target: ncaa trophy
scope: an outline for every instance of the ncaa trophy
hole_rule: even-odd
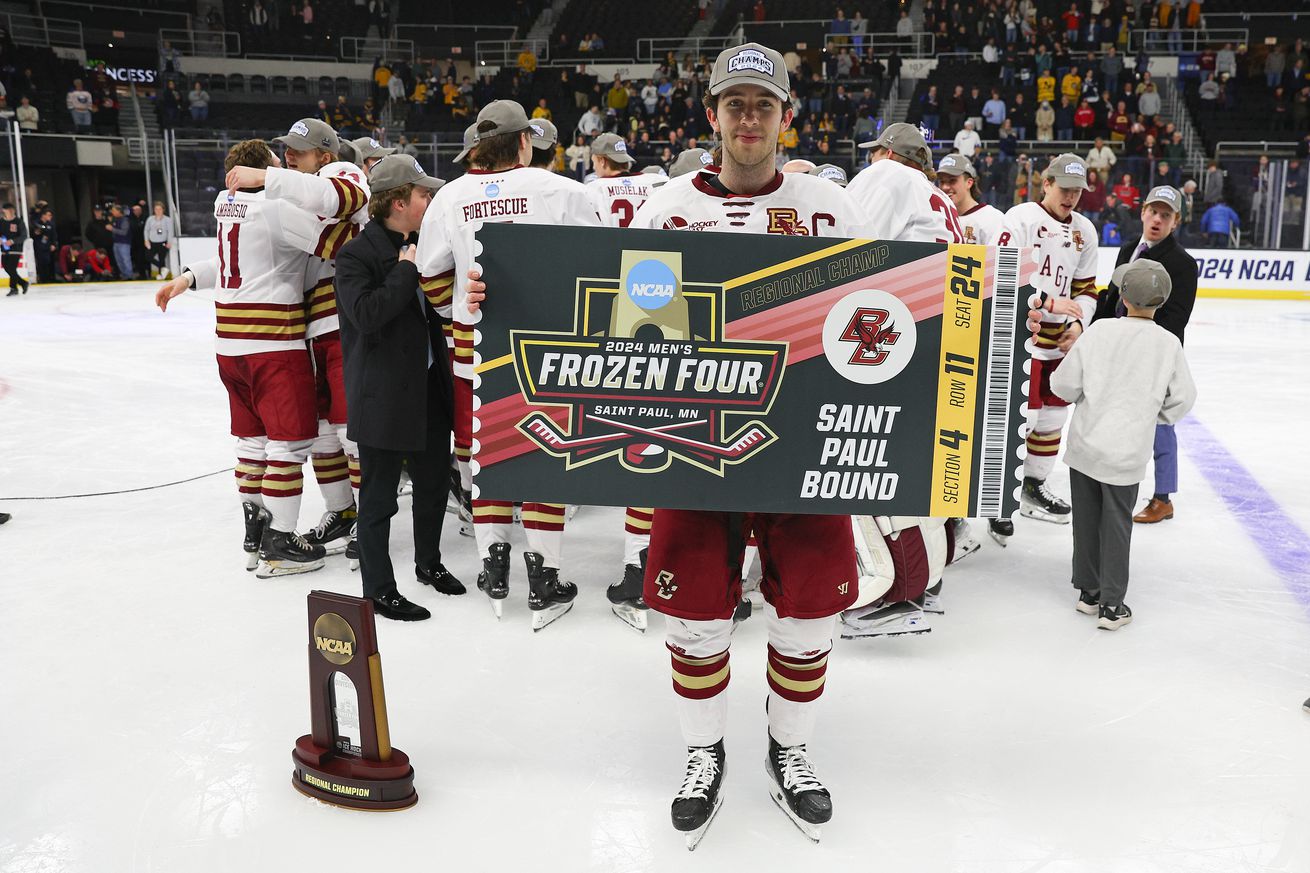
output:
[[[413,786],[414,772],[406,753],[391,746],[372,603],[366,599],[314,590],[308,596],[309,662],[312,733],[298,738],[293,753],[293,785],[301,794],[346,808],[383,811],[408,808],[419,800]]]

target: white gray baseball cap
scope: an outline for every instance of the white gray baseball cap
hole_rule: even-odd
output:
[[[1060,188],[1079,188],[1084,190],[1088,188],[1086,164],[1082,158],[1074,154],[1066,153],[1054,157],[1042,174],[1043,179],[1053,179]]]
[[[339,152],[340,142],[336,132],[327,123],[315,118],[303,118],[294,123],[286,134],[273,140],[299,151],[322,149],[335,154]]]
[[[875,140],[858,144],[858,148],[884,148],[895,154],[918,163],[923,166],[931,166],[931,152],[920,129],[914,125],[904,122],[898,122],[886,126]]]
[[[634,160],[627,150],[626,142],[619,136],[613,133],[604,133],[597,136],[591,143],[591,155],[600,156],[616,163],[631,164]]]
[[[834,182],[842,187],[846,187],[848,180],[848,176],[845,170],[839,166],[832,164],[822,164],[809,171],[807,175],[814,176]]]
[[[479,139],[477,131],[477,124],[476,122],[466,128],[463,135],[462,149],[454,159],[454,163],[461,164],[466,160],[478,143]]]
[[[670,164],[668,175],[670,179],[693,172],[697,172],[713,163],[712,152],[702,148],[686,149]]]
[[[977,173],[970,159],[956,152],[942,157],[938,165],[937,171],[938,175],[948,175],[957,176],[966,174],[977,179]]]
[[[1113,283],[1118,286],[1122,298],[1127,302],[1139,307],[1152,308],[1162,305],[1170,296],[1172,285],[1171,278],[1163,265],[1157,261],[1140,258],[1137,260],[1117,267],[1112,276]]]
[[[480,129],[485,122],[494,125],[492,129],[479,132],[479,136],[483,138],[502,134],[519,132],[529,128],[529,121],[523,106],[516,101],[503,99],[490,102],[478,113],[477,124]]]
[[[360,137],[350,141],[354,147],[358,156],[358,161],[361,165],[368,160],[376,158],[382,158],[395,153],[397,149],[383,146],[373,137]]]
[[[409,155],[396,154],[384,157],[374,166],[369,178],[369,189],[372,194],[376,194],[411,183],[434,190],[438,189],[444,185],[444,181],[427,175],[417,159]]]
[[[555,147],[558,142],[558,132],[556,127],[550,120],[543,118],[535,118],[530,120],[529,127],[531,134],[532,148],[537,149],[547,149]]]
[[[1166,205],[1175,212],[1180,212],[1183,201],[1183,195],[1176,189],[1168,185],[1152,188],[1143,202],[1143,207],[1153,203],[1160,203]]]
[[[708,88],[709,95],[717,95],[730,86],[737,84],[755,84],[770,90],[785,103],[789,97],[790,86],[787,69],[781,54],[774,49],[752,42],[727,49],[719,54],[714,64]]]

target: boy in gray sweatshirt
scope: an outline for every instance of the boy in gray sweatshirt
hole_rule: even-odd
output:
[[[1076,609],[1085,614],[1098,616],[1098,628],[1115,630],[1131,621],[1132,613],[1124,602],[1129,576],[1129,552],[1134,504],[1152,452],[1155,423],[1176,424],[1195,402],[1195,387],[1179,340],[1152,320],[1156,309],[1168,299],[1172,282],[1162,263],[1141,259],[1118,267],[1113,275],[1127,310],[1127,318],[1096,321],[1080,337],[1051,378],[1051,390],[1076,406],[1066,445],[1065,462],[1070,467],[1073,540],[1072,583],[1082,591]]]

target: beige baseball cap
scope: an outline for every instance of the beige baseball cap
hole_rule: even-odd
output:
[[[693,172],[697,172],[706,167],[711,165],[713,161],[712,153],[704,148],[685,149],[670,165],[668,174],[669,178],[675,178]]]
[[[493,129],[480,132],[478,137],[489,137],[502,134],[519,132],[529,128],[529,121],[523,106],[514,100],[494,100],[485,106],[477,115],[477,125],[480,129],[483,124],[489,122],[494,125]]]
[[[396,152],[395,148],[382,146],[377,140],[371,137],[360,137],[350,141],[354,147],[358,156],[358,161],[361,165],[370,159],[386,157]]]
[[[1042,174],[1043,179],[1053,179],[1060,188],[1079,188],[1088,189],[1086,164],[1082,158],[1074,154],[1066,153],[1054,157]]]
[[[330,125],[318,119],[312,118],[303,118],[294,123],[286,134],[273,140],[299,151],[322,149],[338,155],[340,148],[340,140]]]
[[[1117,267],[1112,276],[1113,283],[1118,286],[1122,299],[1135,306],[1145,308],[1153,308],[1162,305],[1170,296],[1172,285],[1171,278],[1163,265],[1157,261],[1140,258],[1138,260]]]
[[[436,190],[445,185],[444,181],[427,175],[418,160],[412,156],[396,154],[384,157],[374,166],[369,178],[370,192],[375,195],[407,184],[414,184]]]
[[[634,159],[627,151],[627,147],[625,141],[615,133],[603,133],[594,138],[591,144],[591,155],[600,156],[617,163],[630,164]]]
[[[550,120],[543,118],[530,119],[529,128],[531,132],[532,148],[537,149],[547,149],[555,147],[558,142],[558,131],[555,125]]]
[[[351,141],[339,138],[339,146],[337,156],[340,161],[357,165],[362,167],[362,161],[359,156],[357,150]]]
[[[462,164],[477,145],[479,140],[477,129],[477,124],[476,122],[466,128],[463,135],[462,149],[454,159],[454,163],[458,164]]]
[[[765,87],[785,102],[789,99],[790,86],[787,69],[781,54],[775,50],[753,42],[727,49],[719,54],[714,64],[708,89],[709,95],[717,95],[730,86],[737,84],[753,84]]]
[[[1165,205],[1176,212],[1180,212],[1183,201],[1183,196],[1178,190],[1171,186],[1158,186],[1152,188],[1142,204],[1144,206],[1154,203],[1160,203]]]
[[[941,158],[937,168],[938,175],[948,175],[957,176],[965,174],[977,179],[977,173],[971,161],[967,157],[957,153],[952,153]]]
[[[839,166],[832,164],[822,164],[808,171],[807,175],[814,176],[834,182],[842,187],[846,187],[848,180],[848,176],[845,170]]]
[[[896,154],[925,166],[931,166],[931,152],[922,133],[918,127],[904,122],[897,122],[886,126],[877,138],[871,141],[859,144],[858,148],[884,148]]]

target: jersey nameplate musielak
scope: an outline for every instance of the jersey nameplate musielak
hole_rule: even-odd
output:
[[[1026,267],[1018,249],[787,236],[487,224],[477,234],[489,297],[475,331],[474,490],[483,499],[738,511],[934,516],[1007,517],[1016,509],[1028,338],[1019,306],[1028,299]]]

